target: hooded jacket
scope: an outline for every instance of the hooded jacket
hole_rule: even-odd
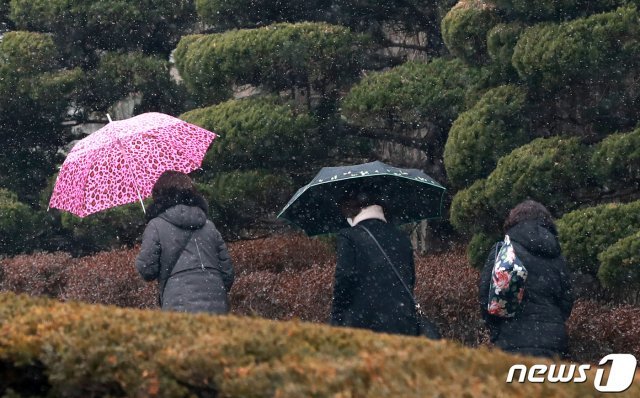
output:
[[[516,256],[522,261],[528,272],[524,293],[522,312],[513,319],[507,319],[488,315],[487,309],[490,281],[498,244],[492,248],[481,275],[479,294],[482,314],[491,332],[491,339],[497,346],[506,351],[522,353],[528,355],[551,357],[564,354],[567,348],[567,335],[565,329],[565,322],[570,315],[573,303],[571,291],[570,273],[562,255],[555,228],[546,226],[537,220],[529,220],[517,224],[507,231],[513,245]]]
[[[206,312],[219,314],[228,312],[229,306],[227,295],[233,283],[234,273],[231,260],[224,241],[220,233],[205,214],[206,204],[203,198],[189,198],[181,203],[156,206],[150,208],[149,213],[151,218],[143,234],[141,249],[136,261],[136,268],[145,280],[149,281],[157,279],[160,287],[165,286],[160,298],[162,309],[185,312]]]
[[[412,299],[407,293],[374,241],[360,225],[364,225],[376,238],[398,270],[408,287],[413,291],[415,280],[413,249],[407,235],[376,217],[357,221],[358,225],[340,231],[337,238],[337,261],[331,315],[331,325],[369,329],[378,332],[412,335],[418,335],[416,311]]]

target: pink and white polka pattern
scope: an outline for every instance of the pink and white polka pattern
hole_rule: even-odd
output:
[[[82,217],[119,205],[135,202],[142,198],[150,197],[153,186],[161,174],[168,169],[188,173],[199,168],[210,144],[216,138],[216,134],[168,115],[160,113],[146,113],[124,120],[111,122],[99,130],[78,142],[69,153],[60,170],[50,202],[50,207],[65,210]]]

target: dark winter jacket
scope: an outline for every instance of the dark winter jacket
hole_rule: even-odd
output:
[[[378,240],[412,292],[415,280],[413,252],[411,242],[405,234],[383,221],[375,219],[368,219],[351,228],[340,230],[337,239],[337,260],[333,300],[331,312],[331,324],[338,326],[365,328],[378,332],[417,335],[417,325],[416,312],[411,298],[403,287],[374,241],[360,225],[364,225]]]
[[[219,232],[206,215],[206,202],[199,198],[189,198],[180,204],[159,204],[149,209],[152,216],[143,234],[141,250],[136,260],[136,267],[144,279],[148,281],[158,279],[160,289],[167,281],[161,296],[162,309],[186,312],[206,312],[219,314],[228,312],[229,308],[227,295],[233,283],[234,275],[231,261],[225,244]]]
[[[491,274],[496,255],[497,245],[492,248],[481,275],[479,295],[483,316],[491,332],[491,340],[502,350],[530,355],[551,357],[565,354],[567,347],[567,335],[565,329],[565,322],[570,315],[573,303],[569,270],[561,252],[555,229],[543,226],[541,222],[532,220],[519,223],[507,231],[513,245],[516,256],[522,261],[528,272],[525,288],[522,312],[513,319],[506,319],[488,315],[487,308]]]

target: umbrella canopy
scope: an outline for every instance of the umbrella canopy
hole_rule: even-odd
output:
[[[146,113],[124,120],[111,122],[99,130],[76,143],[61,167],[50,201],[49,207],[65,210],[81,217],[109,208],[128,203],[139,201],[151,195],[152,188],[160,175],[167,170],[174,170],[188,173],[200,167],[203,157],[216,134],[168,115],[160,113]]]
[[[345,193],[355,187],[365,186],[379,195],[385,208],[385,215],[390,222],[402,224],[427,219],[432,219],[441,217],[445,188],[422,171],[415,169],[403,169],[388,165],[382,162],[377,161],[363,164],[335,167],[324,167],[308,184],[297,191],[278,216],[299,226],[310,236],[326,233],[332,233],[349,226],[339,210],[339,202]]]

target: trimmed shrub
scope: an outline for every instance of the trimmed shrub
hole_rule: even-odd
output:
[[[595,15],[585,18],[559,24],[539,24],[524,30],[513,52],[513,64],[519,75],[532,86],[538,85],[548,88],[561,87],[579,80],[602,78],[615,70],[631,68],[638,55],[637,41],[640,33],[637,28],[638,10],[634,6],[619,9],[613,12]]]
[[[10,291],[16,293],[24,293],[35,296],[47,296],[53,298],[59,298],[66,287],[68,280],[68,275],[67,271],[72,263],[72,257],[65,253],[60,252],[52,254],[44,254],[40,253],[31,255],[22,255],[10,258],[0,259],[0,291]]]
[[[471,234],[484,231],[498,231],[502,221],[495,216],[486,196],[486,179],[481,179],[476,181],[468,188],[457,192],[452,201],[450,209],[450,221],[455,228],[459,231],[467,234]]]
[[[23,31],[5,32],[0,43],[0,127],[0,142],[3,142],[3,149],[0,155],[0,186],[10,189],[17,193],[21,200],[34,204],[39,189],[46,185],[46,180],[56,165],[59,147],[68,142],[68,135],[60,125],[69,110],[69,100],[75,83],[81,80],[83,74],[78,70],[58,70],[61,58],[50,35]]]
[[[311,16],[314,8],[319,7],[318,1],[310,0],[302,2],[293,0],[274,1],[268,0],[237,0],[233,1],[217,0],[195,0],[198,15],[202,21],[209,25],[224,29],[245,28],[268,25],[278,22],[286,22],[308,20],[312,20]],[[247,12],[250,8],[251,12]]]
[[[600,265],[598,272],[598,278],[604,286],[617,290],[624,290],[628,289],[635,290],[640,286],[640,230],[632,235],[621,239],[602,252],[598,254],[598,258]]]
[[[304,320],[318,322],[327,322],[332,298],[333,275],[335,268],[335,248],[322,240],[299,235],[288,234],[264,239],[233,242],[228,245],[236,274],[236,281],[232,288],[230,297],[233,314],[246,315],[255,315],[271,319],[287,319],[298,318]]]
[[[327,145],[322,134],[317,134],[315,122],[309,114],[298,109],[291,103],[282,102],[275,97],[257,97],[238,100],[231,100],[211,107],[196,109],[182,114],[179,118],[220,134],[208,151],[203,162],[203,169],[213,171],[242,170],[258,168],[272,168],[302,166],[307,161],[327,151]]]
[[[497,233],[501,225],[511,208],[526,199],[532,199],[544,204],[552,213],[559,214],[572,210],[581,204],[576,195],[579,190],[587,186],[591,176],[589,164],[589,149],[574,138],[553,137],[548,139],[540,138],[514,150],[499,160],[496,168],[485,180],[478,180],[468,188],[457,193],[452,202],[450,213],[451,221],[455,228],[466,233],[482,232]]]
[[[237,274],[230,296],[233,314],[247,314],[274,319],[289,319],[296,318],[317,322],[326,322],[330,311],[335,257],[333,247],[321,240],[308,238],[302,235],[284,235],[276,237],[252,241],[230,242],[229,249]],[[0,279],[5,272],[4,282],[0,280],[0,288],[36,295],[44,294],[68,300],[81,300],[142,308],[157,308],[157,282],[144,283],[134,269],[134,259],[138,252],[136,248],[105,253],[74,260],[64,253],[17,257],[0,261]],[[447,253],[416,257],[416,297],[430,317],[435,320],[444,336],[474,346],[487,343],[488,337],[481,320],[477,299],[479,271],[469,266],[463,248],[459,247]],[[568,324],[572,359],[581,362],[596,362],[610,352],[629,352],[639,355],[640,337],[635,326],[640,320],[634,307],[628,306],[622,311],[599,304],[590,304],[586,307],[579,300]],[[3,352],[2,337],[0,336],[0,358]],[[592,296],[592,290],[580,294]],[[7,309],[0,304],[0,314]],[[161,328],[154,332],[162,334],[165,330]],[[156,313],[155,320],[165,315]],[[5,379],[0,376],[0,389]],[[96,330],[103,330],[100,322]],[[614,324],[606,319],[616,319]],[[495,242],[487,242],[488,248]]]
[[[101,56],[97,67],[88,78],[88,86],[81,100],[95,110],[104,112],[117,101],[121,100],[131,94],[142,93],[142,103],[138,106],[143,109],[151,109],[157,112],[169,112],[177,108],[180,98],[176,84],[171,80],[168,62],[156,56],[147,56],[140,52],[117,53],[109,52]]]
[[[208,183],[197,184],[200,190],[208,200],[210,213],[216,224],[221,227],[221,231],[226,238],[236,239],[243,235],[243,230],[248,229],[258,231],[266,227],[267,220],[273,218],[280,204],[285,203],[294,189],[291,179],[285,174],[276,174],[261,170],[253,171],[246,171],[224,172],[217,175]]]
[[[569,350],[572,360],[579,363],[597,363],[606,355],[613,353],[627,353],[640,357],[640,307],[627,305],[612,306],[588,300],[579,300],[574,305],[571,316],[567,323],[567,331],[569,335]]]
[[[391,26],[404,32],[438,32],[439,23],[443,15],[457,0],[439,0],[427,3],[419,3],[415,1],[397,0],[342,0],[336,1],[314,0],[301,1],[289,0],[237,0],[233,1],[223,0],[196,0],[198,15],[206,24],[222,29],[244,28],[268,25],[277,22],[320,21],[331,21],[363,31],[375,31],[379,35],[383,26]],[[437,42],[439,38],[429,38]]]
[[[0,43],[0,66],[10,67],[13,74],[24,76],[32,76],[36,74],[54,70],[58,64],[59,56],[54,41],[50,35],[39,33],[23,31],[15,31],[4,33],[3,39]]]
[[[7,145],[15,146],[14,141],[23,142],[28,139],[33,140],[39,144],[62,143],[64,137],[48,137],[59,133],[51,127],[54,122],[62,118],[61,114],[68,109],[67,97],[73,86],[82,76],[80,70],[56,70],[59,66],[61,58],[51,36],[46,34],[21,31],[6,32],[0,42],[0,121],[7,120],[6,126],[2,130],[2,136],[15,134]],[[46,127],[47,131],[45,137],[33,137],[34,131]],[[16,124],[20,126],[17,132],[12,129]],[[26,108],[31,112],[25,112]]]
[[[492,62],[487,66],[497,75],[492,78],[498,81],[516,81],[518,77],[517,73],[512,64],[512,60],[514,49],[521,35],[525,28],[525,26],[518,22],[506,24],[502,23],[492,28],[487,34],[487,50]]]
[[[322,23],[304,23],[290,24],[282,23],[256,29],[226,31],[219,34],[183,36],[174,54],[177,67],[188,89],[204,103],[213,103],[229,98],[232,86],[248,84],[267,87],[270,91],[279,91],[294,88],[312,88],[322,92],[331,87],[342,87],[353,83],[363,69],[368,42],[365,36],[353,33],[348,28]]]
[[[539,138],[517,149],[500,159],[496,168],[487,179],[485,194],[501,223],[507,215],[509,210],[522,201],[528,198],[538,201],[557,214],[573,209],[580,204],[575,196],[578,190],[587,186],[592,175],[589,165],[589,148],[581,144],[577,138],[552,137],[547,139]]]
[[[105,250],[113,249],[125,245],[131,246],[140,238],[146,225],[145,215],[139,202],[117,207],[81,218],[67,212],[61,213],[61,221],[62,227],[70,231],[73,244],[69,247],[74,250],[74,255],[80,255]],[[146,206],[151,202],[147,201]]]
[[[631,132],[614,134],[610,135],[602,141],[594,148],[594,152],[592,158],[592,167],[596,175],[599,184],[607,189],[623,189],[633,185],[640,181],[640,128]]]
[[[563,20],[574,17],[578,15],[591,14],[612,9],[629,2],[626,0],[566,0],[561,1],[553,0],[494,0],[494,4],[500,9],[506,12],[508,15],[532,21],[552,19],[555,20]]]
[[[480,0],[461,0],[446,14],[441,23],[442,36],[446,46],[453,55],[471,64],[483,64],[487,59],[487,33],[499,22],[499,18],[494,7],[491,3]]]
[[[619,240],[634,234],[640,230],[640,200],[627,204],[612,203],[576,210],[565,215],[556,222],[563,251],[570,268],[595,275],[599,270],[598,255]]]
[[[259,316],[270,319],[287,320],[296,318],[302,320],[323,323],[327,322],[329,318],[333,288],[333,272],[335,268],[335,262],[316,265],[311,265],[307,268],[295,270],[287,269],[280,272],[260,271],[252,272],[237,278],[230,294],[230,300],[233,314],[246,315]]]
[[[311,238],[301,234],[286,234],[273,236],[261,239],[236,241],[228,244],[229,252],[233,262],[236,276],[247,275],[254,272],[264,271],[275,273],[286,271],[302,271],[317,266],[335,263],[335,247],[318,238]]]
[[[467,66],[459,60],[447,60],[443,58],[437,58],[428,63],[410,61],[386,71],[367,74],[361,81],[353,86],[342,102],[342,113],[350,122],[363,126],[377,128],[390,124],[400,124],[396,127],[418,128],[432,123],[442,128],[448,127],[459,114],[475,101],[474,95],[484,79],[481,70]]]
[[[500,239],[500,234],[488,234],[480,232],[473,235],[473,236],[468,244],[466,253],[469,264],[478,270],[482,270],[486,262],[492,248]]]
[[[20,202],[15,194],[5,189],[0,189],[0,237],[0,253],[7,254],[14,254],[28,252],[34,249],[36,245],[34,238],[38,234],[42,221],[38,214],[25,204]]]
[[[64,292],[60,298],[66,301],[82,301],[87,303],[111,305],[116,305],[121,307],[150,308],[158,307],[158,291],[157,282],[153,281],[148,283],[142,279],[135,267],[135,259],[140,249],[131,249],[105,252],[90,256],[84,257],[75,261],[66,271],[68,280]]]
[[[88,2],[61,0],[11,0],[10,19],[21,29],[43,32],[52,32],[62,43],[74,37],[73,44],[80,42],[86,47],[96,47],[103,50],[128,49],[140,49],[150,52],[162,52],[168,54],[175,44],[177,37],[185,27],[194,21],[195,12],[192,1],[159,0],[134,2],[117,0],[112,0],[97,2]]]
[[[498,159],[527,142],[529,138],[526,129],[528,122],[526,118],[526,91],[520,87],[505,85],[487,91],[471,109],[459,115],[450,129],[444,152],[444,161],[449,182],[458,187],[466,187],[476,180],[487,176],[496,166]]]
[[[441,254],[431,255],[416,258],[416,284],[414,292],[417,300],[423,308],[428,317],[436,322],[444,338],[460,341],[468,345],[475,346],[488,342],[488,337],[479,311],[478,296],[478,282],[479,274],[477,270],[470,267],[462,247],[457,247],[449,252]]]
[[[121,395],[204,396],[248,397],[269,396],[293,397],[302,396],[328,397],[339,395],[378,397],[415,395],[416,390],[450,396],[484,397],[500,392],[510,396],[538,396],[545,395],[586,396],[595,393],[590,383],[552,384],[512,384],[503,382],[511,365],[516,362],[531,366],[541,361],[513,356],[498,351],[472,350],[449,341],[433,342],[424,339],[395,336],[293,322],[277,322],[255,319],[131,310],[71,303],[58,303],[2,293],[0,297],[0,362],[4,364],[0,369],[3,389],[10,389],[19,395],[26,391],[14,390],[27,385],[32,390],[40,387],[47,396]],[[632,395],[640,393],[637,381],[627,392]],[[596,371],[588,371],[588,377],[592,379]]]

